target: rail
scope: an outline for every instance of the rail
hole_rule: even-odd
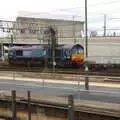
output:
[[[98,70],[94,71],[90,71],[86,72],[80,69],[65,68],[56,68],[55,71],[52,70],[52,68],[36,67],[28,67],[14,66],[15,67],[11,66],[6,66],[8,65],[4,66],[5,65],[1,66],[0,67],[0,71],[10,71],[25,72],[29,72],[44,73],[53,73],[53,72],[60,74],[71,74],[75,75],[73,74],[80,75],[87,75],[85,74],[89,75],[104,76],[120,76],[120,69],[114,69],[110,71],[108,70],[104,70],[100,71]]]
[[[93,75],[89,74],[77,74],[63,73],[65,72],[61,73],[58,72],[54,73],[54,75],[55,81],[58,80],[76,81],[84,81],[86,76],[88,77],[90,82],[118,82],[119,84],[120,80],[120,77],[118,76],[101,75],[97,74],[99,75],[94,74],[96,75],[92,74]],[[27,79],[25,78],[30,79],[49,79],[53,80],[52,79],[54,80],[53,78],[53,74],[50,72],[38,72],[22,71],[1,71],[0,74],[0,79],[5,78],[7,79],[9,77],[14,80],[19,78],[23,79],[23,78]]]

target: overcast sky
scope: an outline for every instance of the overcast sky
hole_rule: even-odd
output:
[[[16,16],[18,11],[23,11],[40,12],[45,12],[54,13],[56,11],[69,12],[69,13],[71,12],[75,13],[75,11],[77,15],[81,15],[84,8],[84,1],[86,0],[1,0],[0,3],[1,4],[0,9],[0,17],[3,18],[7,18],[11,17]],[[89,15],[98,14],[115,14],[119,13],[120,7],[120,0],[88,0],[88,11]],[[74,9],[75,8],[77,9]]]
[[[0,3],[0,19],[7,19],[14,20],[17,15],[18,11],[22,11],[39,12],[53,14],[67,14],[62,16],[65,17],[63,16],[67,17],[71,16],[71,19],[73,15],[76,16],[74,15],[81,17],[81,19],[84,19],[84,4],[85,0],[1,0]],[[104,23],[104,14],[108,15],[107,16],[107,26],[110,27],[120,27],[119,23],[120,25],[119,19],[117,20],[112,18],[120,18],[120,12],[119,14],[120,8],[120,0],[88,0],[88,20],[90,24],[89,26],[97,29],[98,28],[102,28],[102,24]],[[96,24],[97,22],[97,28],[96,26],[95,22]],[[116,24],[117,23],[119,24]]]

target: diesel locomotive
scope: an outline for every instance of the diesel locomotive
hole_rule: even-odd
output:
[[[52,47],[44,44],[41,44],[41,45],[19,46],[14,46],[9,48],[8,53],[8,58],[9,64],[30,64],[28,65],[36,64],[43,65],[47,64],[48,65],[52,65],[53,63],[53,52]],[[83,64],[84,60],[84,47],[79,44],[73,45],[69,45],[64,44],[57,46],[55,49],[55,53],[54,57],[55,57],[56,66],[62,67],[69,66],[79,66]]]

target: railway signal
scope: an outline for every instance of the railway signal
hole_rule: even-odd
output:
[[[55,51],[57,45],[56,32],[54,28],[50,26],[49,29],[50,33],[51,37],[50,35],[51,39],[49,40],[51,40],[52,54],[52,60],[53,72],[55,72],[56,61],[55,60],[56,57],[55,54],[56,56]]]

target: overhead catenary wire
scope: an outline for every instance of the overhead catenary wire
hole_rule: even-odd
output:
[[[12,30],[16,30],[20,31],[22,29],[26,29],[31,30],[29,29],[36,30],[36,32],[41,32],[42,35],[43,31],[44,30],[38,29],[40,28],[44,29],[45,27],[45,29],[49,27],[45,24],[41,24],[34,22],[22,22],[12,21],[8,21],[0,20],[1,25],[3,23],[7,24],[7,26],[5,25],[6,26],[1,26],[0,24],[0,28],[2,31],[4,27],[4,29],[10,29],[6,31]],[[63,24],[58,25],[58,24],[54,26],[59,27],[59,31],[60,33],[60,29],[63,30],[61,28],[65,26],[66,26],[70,27],[69,26],[71,27],[66,30],[65,28],[63,31],[61,31],[62,36],[64,31],[64,33],[67,33],[72,32],[72,30],[71,30],[73,26],[73,24],[72,20],[70,24],[63,25],[65,24],[61,25]],[[88,32],[93,31],[103,31],[102,25],[100,29],[100,26],[98,26],[98,28],[92,27],[92,29],[88,27]],[[120,29],[119,27],[115,28],[117,27],[107,27],[106,30],[109,31],[107,30],[119,31]],[[72,38],[74,38],[70,36],[68,37],[66,36],[66,38]],[[18,27],[15,27],[14,24],[15,25],[18,24]],[[26,25],[27,23],[28,27],[24,26],[25,23]],[[21,26],[19,26],[19,24],[24,24]],[[76,35],[75,35],[75,37],[81,37]],[[11,25],[12,23],[14,25],[12,27]],[[104,21],[100,22],[103,23],[103,22]],[[115,18],[118,19],[120,18]],[[61,36],[60,38],[62,38]],[[30,26],[32,27],[29,27]]]
[[[20,27],[23,28],[27,29],[31,27],[33,28],[33,27],[37,28],[41,27],[39,28],[46,28],[50,25],[46,24],[48,23],[44,24],[46,23],[42,24],[44,23],[34,22],[22,22],[12,21],[8,21],[0,20],[0,23],[3,24],[2,26],[0,26],[1,29],[2,27],[3,26],[4,26],[4,24],[8,25],[8,27],[5,26],[4,28],[8,28],[13,29],[15,28],[16,30],[18,26],[18,30]],[[67,24],[61,24],[63,23],[57,24],[51,23],[51,27],[52,25],[55,26],[59,27],[66,26],[73,26],[73,21],[71,20],[64,20],[62,21],[72,22]],[[74,22],[79,22],[84,23],[84,21],[76,21]],[[9,24],[12,24],[12,28],[11,25],[9,28]],[[45,27],[42,27],[43,26]]]
[[[105,5],[108,4],[106,5],[116,3],[120,3],[120,1],[119,0],[115,0],[105,1],[103,0],[103,2],[99,2],[94,4],[88,4],[88,7],[92,7],[96,6],[94,7],[98,6],[97,7],[101,5]],[[67,11],[72,12],[70,10],[80,9],[84,9],[84,7],[79,6],[77,7],[70,8],[62,9],[56,9],[53,11],[50,12],[63,11],[63,12]]]

